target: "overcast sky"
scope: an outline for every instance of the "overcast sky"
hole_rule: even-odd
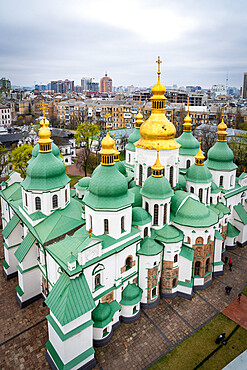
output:
[[[178,0],[174,1],[160,0],[48,0],[37,1],[33,0],[0,0],[0,75],[11,80],[12,84],[30,86],[36,83],[47,83],[52,80],[68,78],[74,80],[78,85],[82,76],[94,77],[96,82],[107,72],[112,79],[115,86],[125,85],[150,86],[156,82],[157,56],[161,57],[162,82],[167,86],[175,84],[179,86],[200,85],[205,88],[220,83],[225,85],[227,72],[229,80],[228,85],[238,87],[242,85],[243,73],[247,71],[247,0],[232,1],[226,0]]]

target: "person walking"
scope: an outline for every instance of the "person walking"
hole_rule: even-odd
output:
[[[238,295],[238,300],[240,304],[241,302],[241,295],[242,297],[241,291]]]
[[[232,271],[232,258],[230,258],[229,263],[229,270]]]

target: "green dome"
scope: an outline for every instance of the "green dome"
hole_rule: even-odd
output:
[[[60,157],[60,154],[59,149],[56,144],[55,145],[53,141],[51,144],[51,146],[52,152],[54,156],[58,158],[59,160],[63,161],[63,159],[64,158]],[[34,147],[32,151],[32,156],[30,160],[27,162],[30,163],[34,160],[32,159],[34,159],[38,156],[39,152],[39,144],[37,143]]]
[[[151,222],[152,221],[152,217],[151,216],[146,210],[141,207],[136,207],[132,208],[132,225],[144,225]]]
[[[208,159],[205,163],[209,169],[223,171],[229,171],[233,170],[237,168],[236,164],[233,163],[234,157],[234,155],[232,151],[229,147],[227,143],[228,142],[223,142],[217,141],[212,148],[209,149],[207,156]]]
[[[100,208],[107,209],[111,208],[114,209],[126,206],[132,204],[134,200],[133,194],[129,192],[128,187],[128,183],[125,177],[120,173],[115,165],[99,165],[95,170],[92,177],[90,181],[88,190],[85,192],[84,199],[85,204],[90,206],[94,208]]]
[[[162,229],[158,230],[153,230],[152,237],[156,240],[166,243],[176,243],[180,241],[182,241],[184,236],[182,231],[171,225],[166,224]]]
[[[172,198],[171,207],[171,219],[174,223],[179,224],[184,226],[197,227],[208,227],[213,225],[218,222],[218,216],[211,210],[197,200],[193,198],[192,194],[188,193],[178,190]]]
[[[135,129],[131,134],[129,137],[128,142],[128,143],[125,147],[125,149],[132,151],[135,151],[135,148],[134,143],[138,141],[139,140],[141,136],[140,135],[140,128],[135,128]]]
[[[138,255],[145,255],[150,256],[159,254],[163,249],[163,245],[160,244],[156,242],[156,241],[149,237],[145,237],[141,242],[140,244],[140,248],[137,252]]]
[[[124,165],[121,161],[116,161],[115,164],[116,168],[126,177],[128,176],[126,170],[125,166]]]
[[[139,186],[134,187],[128,190],[128,191],[134,195],[134,202],[132,206],[135,207],[142,207],[142,195],[140,193],[141,187]]]
[[[142,196],[144,196],[150,199],[165,199],[171,197],[174,193],[168,180],[164,176],[160,177],[149,176],[145,181],[145,182],[141,191]]]
[[[111,321],[113,314],[112,310],[110,306],[107,302],[103,303],[98,302],[100,303],[98,305],[92,312],[92,318],[94,322],[94,327],[102,328],[106,326]]]
[[[210,183],[212,180],[212,175],[209,169],[205,165],[201,165],[193,164],[192,166],[187,169],[186,176],[186,180],[189,181],[196,183]]]
[[[136,284],[132,283],[131,285],[129,282],[127,286],[126,286],[122,292],[122,299],[120,302],[120,304],[125,305],[134,305],[141,301],[142,295],[142,289],[139,288]]]
[[[193,136],[191,132],[188,132],[184,131],[181,136],[176,139],[176,140],[181,146],[179,149],[179,155],[185,155],[194,156],[197,154],[199,147],[199,143],[197,139]]]
[[[63,187],[68,183],[69,183],[70,179],[66,174],[66,170],[65,166],[58,158],[54,156],[52,152],[44,153],[40,152],[37,156],[28,166],[26,172],[26,176],[25,180],[21,184],[25,190],[41,190],[45,191]]]
[[[133,188],[137,185],[136,184],[135,180],[132,180],[129,184],[129,189]]]
[[[75,186],[78,190],[78,188],[84,189],[86,189],[90,186],[89,185],[91,178],[89,177],[84,177],[82,178],[81,178]]]

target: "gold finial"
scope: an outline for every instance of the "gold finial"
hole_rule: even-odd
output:
[[[190,106],[189,95],[187,101],[188,112],[189,114],[189,104]]]
[[[198,152],[195,157],[195,164],[198,165],[204,165],[204,161],[205,157],[202,152],[201,149],[201,138],[199,144],[199,148]]]
[[[139,103],[139,112],[141,112],[141,98],[140,96]]]
[[[45,114],[47,107],[47,106],[44,101],[44,99],[43,99],[41,104],[41,108],[43,112],[43,117],[45,120]]]
[[[151,167],[152,169],[152,176],[155,177],[162,177],[163,175],[163,171],[164,167],[161,164],[159,158],[159,143],[157,143],[157,156],[155,164]]]
[[[223,103],[222,110],[222,122],[224,120],[224,116],[225,106]]]
[[[157,72],[158,76],[158,80],[160,77],[161,72],[160,69],[160,64],[163,62],[160,60],[160,56],[158,56],[158,60],[156,62],[158,65],[158,70]]]
[[[109,130],[109,126],[108,121],[110,116],[111,118],[110,112],[109,114],[108,109],[107,107],[107,111],[105,115],[107,122],[106,128],[108,132]]]
[[[227,133],[226,128],[227,130],[227,126],[224,121],[224,113],[225,107],[223,104],[222,109],[222,120],[218,125],[217,137],[217,141],[223,142],[227,141],[226,139]]]

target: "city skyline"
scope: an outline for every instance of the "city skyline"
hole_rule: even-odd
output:
[[[228,86],[241,87],[243,80],[243,74],[246,70],[247,52],[243,46],[246,42],[246,14],[244,1],[240,0],[235,8],[230,1],[220,1],[216,3],[210,0],[204,4],[189,0],[172,4],[165,1],[156,0],[150,4],[146,1],[128,0],[123,4],[108,0],[103,2],[92,0],[89,4],[84,1],[74,0],[69,3],[62,1],[55,1],[51,4],[46,0],[39,4],[27,0],[24,5],[15,0],[9,3],[0,0],[0,29],[3,36],[0,41],[1,61],[0,73],[15,85],[32,86],[35,82],[45,84],[52,80],[68,78],[79,84],[82,76],[93,76],[97,82],[106,72],[113,80],[113,86],[129,85],[150,87],[155,77],[157,56],[160,55],[163,62],[161,66],[162,81],[167,87],[175,84],[179,86],[200,85],[204,88],[208,88],[215,84],[225,84],[228,73]]]

